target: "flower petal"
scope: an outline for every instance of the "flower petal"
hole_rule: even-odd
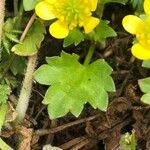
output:
[[[49,30],[51,35],[56,38],[61,39],[62,39],[68,36],[69,32],[68,25],[66,23],[62,22],[61,23],[58,19],[58,21],[56,21],[50,25],[50,26]]]
[[[139,30],[143,30],[141,29],[144,28],[144,22],[138,17],[133,15],[129,15],[124,17],[122,22],[123,26],[125,29],[127,31],[132,34],[134,34],[138,33]]]
[[[144,60],[150,59],[150,48],[148,49],[144,48],[141,44],[137,43],[138,44],[134,44],[131,49],[132,53],[135,57],[139,59]]]
[[[95,11],[97,7],[98,0],[89,0],[89,8],[91,8],[91,11]]]
[[[150,0],[145,0],[144,3],[144,9],[146,13],[146,14],[150,14]]]
[[[91,17],[87,18],[84,22],[83,26],[85,31],[85,33],[89,33],[90,32],[99,24],[100,20],[98,18],[94,17]]]
[[[50,20],[56,18],[53,11],[51,6],[48,2],[44,1],[43,1],[41,2],[40,2],[36,5],[35,10],[36,13],[41,19],[46,20]]]

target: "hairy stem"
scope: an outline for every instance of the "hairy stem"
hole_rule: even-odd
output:
[[[0,3],[0,57],[1,55],[2,46],[1,48],[2,35],[2,31],[4,22],[5,12],[5,0],[1,0]]]
[[[18,104],[17,105],[16,110],[18,114],[17,122],[20,123],[18,122],[22,122],[25,116],[27,108],[28,108],[29,101],[31,93],[32,85],[33,76],[34,70],[36,66],[37,56],[37,54],[34,55],[29,57],[28,61],[27,68],[25,76],[21,90],[20,95],[18,100]]]
[[[36,66],[37,54],[36,54],[32,56],[29,56],[28,61],[27,68],[25,76],[21,90],[17,105],[16,110],[18,114],[18,117],[16,123],[18,123],[22,122],[25,116],[28,106],[31,93],[32,85],[33,76],[34,70]],[[26,34],[33,23],[35,19],[35,13],[31,18],[27,25],[25,30],[20,39],[20,41],[23,41],[24,37],[25,39]]]

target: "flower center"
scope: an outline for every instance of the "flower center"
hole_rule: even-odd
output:
[[[138,40],[139,40],[140,44],[144,46],[145,47],[150,47],[150,24],[147,24],[146,22],[145,27],[141,32],[140,32],[136,35]]]
[[[87,0],[58,0],[58,2],[54,5],[54,9],[56,13],[56,17],[60,19],[60,21],[64,21],[68,23],[70,29],[71,29],[77,26],[77,25],[82,26],[83,24],[84,19],[85,19],[89,16],[91,16],[91,12]]]

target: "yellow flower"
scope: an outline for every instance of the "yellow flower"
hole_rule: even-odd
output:
[[[83,27],[86,34],[92,31],[99,23],[99,19],[95,17],[92,16],[92,12],[96,10],[98,0],[43,0],[36,5],[35,10],[36,14],[41,18],[45,20],[51,20],[56,18],[56,22],[55,20],[50,26],[49,30],[52,36],[59,39],[67,37],[69,33],[69,31],[76,27]]]
[[[125,29],[127,31],[132,34],[136,35],[137,42],[132,46],[131,50],[133,55],[139,59],[144,60],[150,59],[150,0],[145,0],[144,3],[144,9],[146,14],[146,18],[144,19],[142,19],[136,16],[132,15],[125,16],[123,19],[123,26]]]

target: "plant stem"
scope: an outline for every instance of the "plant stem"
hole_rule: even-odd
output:
[[[18,13],[18,0],[13,0],[14,13],[15,17]]]
[[[23,1],[20,2],[19,11],[17,10],[17,14],[15,14],[15,11],[14,14],[15,14],[15,24],[14,24],[14,27],[16,30],[21,30],[21,24],[22,24],[23,16],[24,15]],[[17,8],[18,6],[16,6]],[[15,0],[14,0],[15,1]],[[16,1],[17,1],[17,0]],[[17,3],[17,2],[16,3]],[[18,5],[18,4],[17,4]],[[15,9],[15,8],[14,9]]]
[[[131,150],[136,150],[136,142],[135,131],[132,131],[131,142]]]
[[[1,54],[2,48],[1,44],[2,38],[2,33],[4,21],[5,13],[5,0],[1,0],[0,3],[0,57],[1,59]]]
[[[23,120],[25,116],[28,106],[31,93],[32,85],[33,76],[34,70],[36,66],[37,54],[36,54],[32,56],[29,56],[28,61],[27,68],[25,76],[21,90],[17,105],[16,110],[18,114],[18,119],[17,117],[16,123],[21,123]],[[25,30],[24,31],[20,40],[21,41],[25,38],[26,34],[33,23],[35,19],[35,13],[31,18],[27,25]]]
[[[89,49],[88,54],[87,54],[85,59],[83,65],[86,66],[90,63],[92,57],[95,49],[95,45],[92,40],[92,43]],[[100,4],[98,4],[98,9],[96,10],[99,10],[95,13],[99,15],[99,19],[101,19],[103,14],[104,8],[104,4],[100,2]]]
[[[92,57],[95,49],[95,46],[96,45],[92,44],[89,49],[88,52],[88,54],[87,54],[84,62],[83,65],[86,66],[90,63]]]
[[[28,61],[27,68],[25,76],[21,90],[20,95],[18,100],[18,104],[17,105],[16,110],[18,114],[17,123],[18,123],[22,122],[25,116],[27,108],[28,108],[29,101],[31,93],[32,85],[33,76],[34,70],[36,66],[37,56],[37,54],[34,55],[29,57]]]
[[[104,3],[100,2],[99,2],[98,6],[96,7],[98,7],[96,13],[97,15],[98,13],[99,19],[101,19],[103,14],[104,8]]]

